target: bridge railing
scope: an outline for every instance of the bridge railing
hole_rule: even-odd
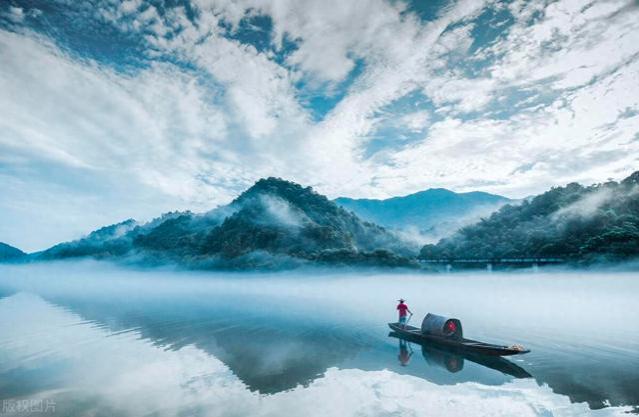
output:
[[[474,259],[470,258],[448,259],[441,258],[437,259],[419,259],[419,262],[424,263],[443,263],[450,264],[455,263],[478,264],[523,263],[562,263],[566,261],[564,258],[554,257],[528,257],[524,258],[496,258],[492,259],[486,258],[480,258]]]

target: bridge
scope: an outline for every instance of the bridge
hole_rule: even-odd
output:
[[[523,258],[496,258],[492,259],[488,258],[478,259],[469,258],[451,259],[420,259],[419,262],[423,264],[434,264],[445,265],[447,271],[452,270],[454,265],[470,267],[484,265],[488,271],[492,271],[494,265],[504,265],[523,266],[530,265],[535,271],[540,265],[559,264],[566,262],[566,259],[557,257],[525,257]]]

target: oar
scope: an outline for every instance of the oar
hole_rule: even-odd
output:
[[[409,322],[413,315],[411,312],[410,314],[404,325],[405,326],[407,326]]]

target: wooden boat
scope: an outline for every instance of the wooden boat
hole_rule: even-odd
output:
[[[421,329],[410,325],[405,326],[399,323],[388,323],[388,326],[396,333],[407,340],[419,343],[430,343],[444,346],[453,351],[463,352],[493,356],[504,356],[524,354],[531,351],[518,346],[508,346],[486,343],[461,337],[456,338],[433,334],[423,333]]]

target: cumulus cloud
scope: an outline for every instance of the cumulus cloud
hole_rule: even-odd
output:
[[[329,196],[386,197],[439,186],[462,191],[478,189],[520,197],[569,181],[593,182],[626,175],[637,166],[639,119],[639,8],[630,0],[591,2],[510,2],[462,0],[448,3],[427,20],[412,12],[409,3],[368,0],[358,2],[238,1],[193,0],[180,6],[159,8],[143,0],[130,0],[89,8],[60,1],[58,9],[135,44],[135,68],[92,56],[97,47],[87,47],[78,32],[60,36],[61,27],[43,30],[31,24],[42,16],[27,4],[0,8],[0,38],[0,88],[2,174],[35,189],[75,172],[104,183],[136,185],[164,208],[206,210],[224,203],[261,176],[279,176],[310,185]],[[258,16],[267,17],[270,26],[261,28],[267,47],[255,45],[245,23]],[[102,210],[117,205],[111,195],[109,201],[85,207],[110,223],[120,220]],[[310,96],[335,101],[318,116]],[[45,247],[45,241],[28,237],[14,242],[29,247]],[[409,103],[398,113],[384,113],[385,108],[404,99]],[[127,217],[151,217],[149,212],[133,205]],[[71,181],[66,181],[67,196],[85,194]],[[2,226],[6,237],[19,235],[10,224]],[[4,195],[4,206],[13,199],[27,200],[19,195]],[[502,16],[502,20],[486,21],[490,13]],[[58,15],[45,24],[61,25]],[[18,172],[30,171],[28,182]]]

